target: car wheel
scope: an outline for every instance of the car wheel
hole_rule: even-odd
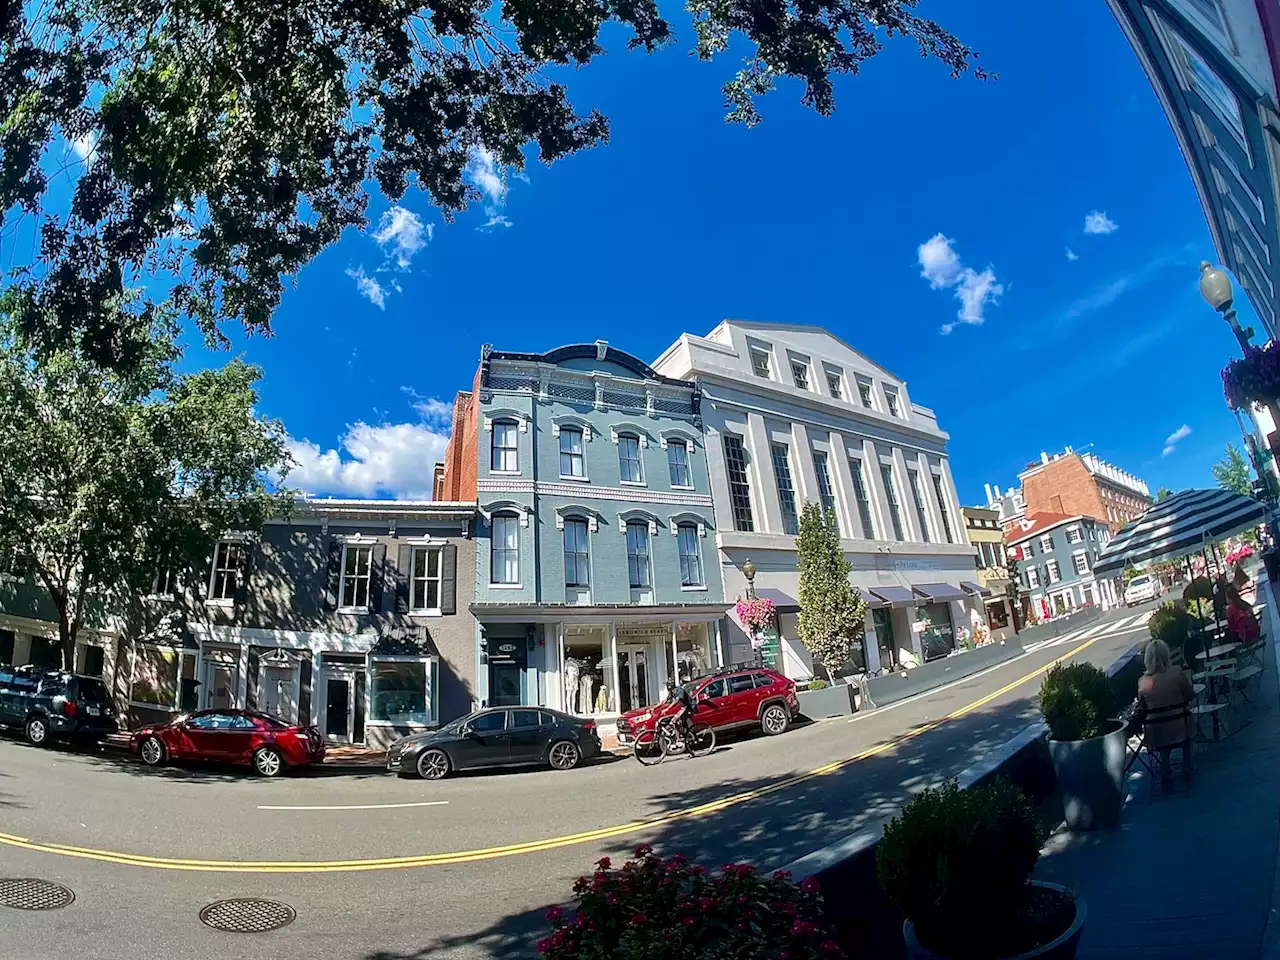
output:
[[[761,717],[761,726],[764,733],[769,736],[776,736],[785,732],[789,727],[791,718],[788,709],[781,704],[775,703],[766,707]]]
[[[167,758],[167,752],[163,743],[157,737],[149,736],[142,741],[139,748],[139,754],[145,765],[152,766],[161,766]]]
[[[48,744],[50,731],[47,718],[37,716],[29,718],[25,726],[25,736],[29,743],[36,746],[44,746]]]
[[[283,770],[285,765],[282,756],[278,750],[272,747],[263,747],[253,754],[253,768],[261,776],[270,778],[278,776]]]
[[[442,750],[433,748],[424,751],[419,757],[416,764],[416,769],[418,776],[425,780],[441,780],[449,774],[451,766],[448,755]]]
[[[548,752],[548,763],[555,770],[570,770],[577,766],[581,759],[581,752],[577,745],[567,740],[561,740],[552,744]]]

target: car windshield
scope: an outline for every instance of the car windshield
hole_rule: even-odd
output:
[[[1150,578],[1146,576],[1139,576],[1130,581],[1130,588],[1147,586],[1150,582]]]
[[[110,696],[105,685],[102,681],[91,678],[74,678],[76,699],[85,702],[102,704],[110,702]]]

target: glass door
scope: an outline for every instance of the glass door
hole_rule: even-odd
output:
[[[205,659],[202,663],[202,692],[204,701],[203,707],[207,709],[235,709],[238,684],[238,673],[237,664],[223,659]]]
[[[896,669],[898,663],[897,648],[893,633],[891,612],[889,608],[882,608],[873,609],[872,614],[879,652],[880,663],[882,668]]]
[[[324,674],[323,694],[324,700],[321,708],[324,738],[330,742],[344,744],[359,744],[364,742],[366,673],[364,669],[340,669],[328,668]]]
[[[620,709],[624,713],[630,710],[650,705],[652,698],[649,686],[648,647],[637,645],[618,645],[618,675],[620,688]]]

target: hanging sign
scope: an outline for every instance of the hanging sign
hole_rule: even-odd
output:
[[[764,665],[774,669],[781,669],[782,663],[779,632],[775,626],[771,625],[758,631],[755,637]]]

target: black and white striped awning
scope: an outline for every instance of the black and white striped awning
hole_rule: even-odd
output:
[[[1129,567],[1140,567],[1152,562],[1169,561],[1198,551],[1225,538],[1253,528],[1264,522],[1267,509],[1257,501],[1226,489],[1182,491],[1154,505],[1144,514],[1121,529],[1099,555],[1092,570],[1097,574],[1120,572]]]

